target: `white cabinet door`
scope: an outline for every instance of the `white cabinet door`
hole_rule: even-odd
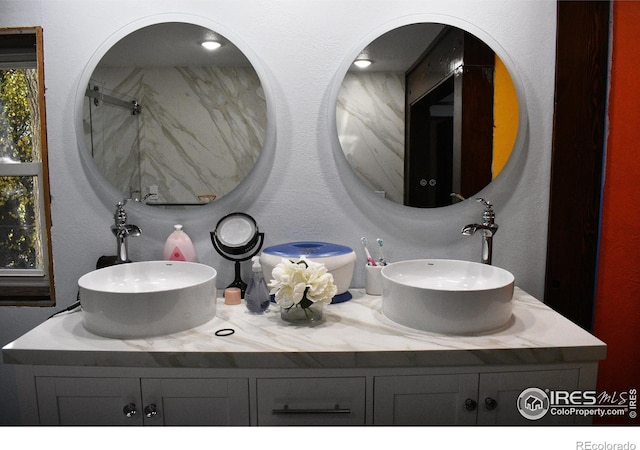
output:
[[[574,391],[578,388],[580,369],[565,369],[561,370],[491,373],[481,374],[478,399],[478,424],[485,425],[489,424],[506,425],[541,425],[574,424],[576,420],[576,415],[562,416],[555,416],[549,413],[537,420],[530,420],[521,415],[517,407],[517,399],[523,391],[529,388],[536,388],[541,389]]]
[[[539,425],[572,424],[576,423],[576,416],[555,416],[549,413],[537,420],[529,420],[520,413],[517,406],[517,400],[521,393],[529,388],[574,391],[578,388],[580,368],[539,371],[502,372],[475,374],[455,374],[375,377],[374,396],[374,425],[469,425],[473,424],[490,425]]]
[[[247,379],[194,379],[184,378],[166,379],[126,378],[36,377],[40,423],[44,425],[249,425],[249,392]]]
[[[257,395],[258,425],[365,425],[365,377],[354,377],[332,378],[285,378],[257,379]]]
[[[374,377],[374,425],[468,425],[476,423],[476,418],[478,379],[478,374],[444,374],[440,375],[392,376]]]
[[[144,405],[142,412],[145,417],[145,425],[189,425],[208,426],[231,425],[249,425],[249,392],[247,379],[190,379],[186,378],[166,379],[155,379],[143,378],[141,382]]]
[[[113,425],[117,426],[132,425],[140,425],[144,422],[141,410],[140,383],[138,378],[75,378],[53,377],[36,377],[36,384],[40,421],[41,425]]]

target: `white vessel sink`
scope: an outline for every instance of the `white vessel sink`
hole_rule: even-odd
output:
[[[382,307],[384,315],[396,323],[412,328],[430,332],[453,334],[472,334],[490,331],[506,325],[511,318],[514,277],[510,272],[494,266],[458,260],[423,259],[397,262],[384,267],[381,272],[383,277]]]
[[[213,318],[216,312],[216,270],[203,264],[178,261],[150,261],[121,264],[99,269],[84,275],[78,281],[85,329],[95,334],[113,338],[141,338],[168,334],[186,330],[202,324]]]

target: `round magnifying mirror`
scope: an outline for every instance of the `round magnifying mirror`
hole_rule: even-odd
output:
[[[510,157],[520,126],[518,98],[512,77],[499,56],[486,44],[469,32],[453,26],[435,23],[416,23],[393,29],[376,39],[363,49],[346,73],[338,94],[336,110],[336,123],[339,142],[350,167],[370,189],[396,203],[423,208],[445,206],[457,201],[451,194],[456,192],[464,197],[474,196],[496,178]]]
[[[84,138],[86,149],[99,173],[125,197],[158,206],[197,206],[217,201],[233,190],[251,171],[263,147],[267,124],[267,106],[261,82],[255,69],[245,55],[226,37],[200,25],[178,22],[168,22],[149,25],[127,34],[107,51],[94,69],[86,88],[83,111]]]
[[[247,285],[242,279],[241,274],[240,261],[246,261],[259,253],[264,241],[264,233],[260,233],[257,225],[255,221],[250,215],[240,212],[236,212],[227,215],[218,221],[215,231],[210,232],[211,242],[218,253],[225,258],[235,262],[235,280],[227,287],[236,287],[240,289],[242,298],[244,297]]]
[[[238,213],[232,213],[220,219],[212,236],[214,244],[218,246],[220,250],[228,255],[242,255],[253,250],[257,243],[260,235],[256,222],[252,217],[244,213],[236,212]]]

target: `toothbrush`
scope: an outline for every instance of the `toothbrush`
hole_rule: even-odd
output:
[[[376,264],[374,260],[371,256],[369,251],[367,247],[367,241],[366,237],[362,237],[361,240],[362,243],[367,257],[368,265],[375,266],[376,266]]]
[[[380,265],[384,266],[387,265],[386,259],[385,259],[382,248],[383,246],[383,241],[381,238],[377,238],[377,242],[379,246],[379,251],[380,255],[379,259]]]

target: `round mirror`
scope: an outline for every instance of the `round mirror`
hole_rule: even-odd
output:
[[[154,24],[138,29],[124,37],[106,52],[95,68],[86,87],[83,111],[84,142],[99,173],[125,197],[156,206],[198,206],[217,201],[235,188],[251,171],[263,147],[267,124],[267,106],[261,81],[247,57],[231,42],[220,34],[199,25],[177,22]]]
[[[337,97],[336,122],[339,142],[350,167],[371,190],[396,203],[422,208],[446,206],[459,200],[452,193],[467,197],[473,196],[495,179],[505,165],[515,144],[519,126],[518,98],[512,77],[499,56],[486,44],[469,32],[453,26],[434,23],[416,23],[396,28],[382,35],[361,51],[345,75]]]

